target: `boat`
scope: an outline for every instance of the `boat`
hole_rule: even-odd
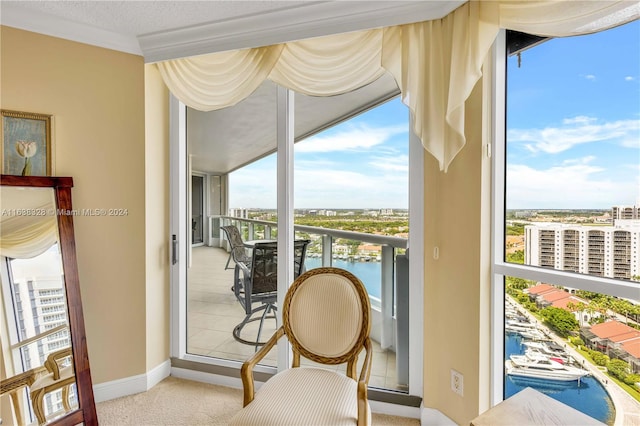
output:
[[[522,355],[511,355],[509,360],[505,361],[505,365],[506,373],[511,376],[562,381],[572,381],[577,380],[578,382],[584,377],[590,375],[589,371],[576,367],[564,365],[545,356],[534,356],[530,354]]]
[[[534,340],[542,340],[547,338],[543,332],[537,329],[535,325],[530,323],[513,321],[508,320],[505,325],[506,332],[515,333],[519,334],[523,337]]]
[[[565,363],[571,363],[574,359],[561,348],[556,347],[559,345],[552,345],[551,342],[539,341],[524,341],[521,343],[527,347],[527,351],[531,350],[536,351],[564,364]]]
[[[536,359],[543,359],[541,360],[547,359],[555,361],[561,364],[568,363],[568,359],[558,356],[552,355],[548,355],[538,350],[529,348],[524,352],[529,358]]]

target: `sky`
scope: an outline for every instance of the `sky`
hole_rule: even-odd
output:
[[[408,209],[408,108],[396,98],[346,122],[297,143],[294,148],[294,209],[358,209],[367,208],[376,209],[385,208]],[[230,207],[253,207],[276,209],[276,155],[272,155],[230,174]],[[262,176],[258,181],[254,176]]]
[[[550,40],[522,53],[520,69],[515,56],[508,59],[507,113],[507,208],[553,208],[572,209],[591,208],[608,209],[615,205],[627,205],[640,204],[640,22],[637,21],[611,30],[591,35]]]
[[[508,59],[507,94],[507,209],[608,209],[615,205],[640,204],[640,22],[634,22],[605,32],[590,35],[550,40],[522,53],[520,68],[515,56]],[[389,102],[295,145],[294,164],[294,209],[314,208],[340,209],[361,208],[408,208],[408,110],[397,98]],[[276,209],[276,156],[272,155],[230,175],[230,206]]]

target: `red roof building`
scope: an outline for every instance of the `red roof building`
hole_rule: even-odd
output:
[[[529,294],[534,295],[538,295],[551,291],[555,291],[559,290],[555,287],[548,284],[539,284],[526,290]]]

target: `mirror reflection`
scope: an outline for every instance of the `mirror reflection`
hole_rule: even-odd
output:
[[[2,424],[45,424],[78,408],[68,316],[65,283],[59,241],[54,190],[50,188],[1,187],[0,241],[1,305],[0,342],[2,346],[2,381],[0,386],[3,402],[1,413]]]

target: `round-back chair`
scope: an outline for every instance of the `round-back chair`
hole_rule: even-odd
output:
[[[365,287],[359,279],[346,270],[330,267],[311,269],[296,279],[287,292],[282,309],[282,325],[265,345],[253,356],[243,364],[241,373],[244,389],[244,407],[231,421],[231,425],[297,425],[308,424],[353,425],[361,426],[370,424],[370,410],[367,398],[367,387],[371,368],[372,352],[369,334],[371,326],[369,298]],[[254,389],[253,368],[270,350],[281,336],[286,336],[290,342],[293,352],[292,368],[280,372],[265,382],[257,393]],[[326,365],[347,364],[346,375],[333,370],[315,367],[301,366],[301,357]],[[364,361],[359,376],[357,372],[358,357],[364,348],[365,352]]]

